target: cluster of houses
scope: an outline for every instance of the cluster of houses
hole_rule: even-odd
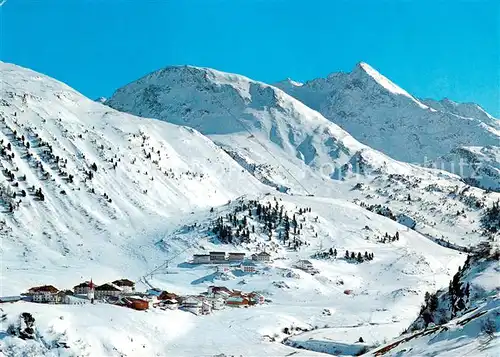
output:
[[[147,301],[142,299],[141,293],[135,293],[135,283],[127,279],[121,279],[100,285],[95,285],[92,280],[83,282],[73,287],[73,290],[60,290],[52,285],[48,285],[38,286],[30,288],[26,294],[23,294],[26,300],[38,303],[61,304],[81,304],[94,303],[95,300],[108,302],[129,307],[140,310],[147,308]]]
[[[163,309],[179,309],[190,312],[197,315],[205,315],[210,314],[214,311],[223,309],[226,307],[247,307],[264,303],[265,299],[262,294],[255,292],[246,293],[238,290],[232,290],[222,286],[209,286],[206,292],[197,295],[179,296],[172,293],[156,291],[158,295],[157,302],[152,305]],[[149,294],[155,294],[150,289]]]
[[[179,309],[199,315],[206,315],[216,310],[220,310],[226,307],[246,307],[264,303],[264,296],[255,292],[247,293],[237,290],[231,290],[225,287],[215,286],[210,286],[206,292],[196,295],[182,296],[157,289],[150,289],[144,293],[135,291],[135,283],[127,279],[121,279],[97,286],[92,281],[86,281],[74,286],[72,290],[60,290],[52,285],[45,285],[30,288],[23,296],[0,297],[0,303],[15,302],[22,300],[38,303],[59,304],[92,304],[98,301],[120,306],[128,307],[137,310],[146,310],[151,307],[164,309]]]

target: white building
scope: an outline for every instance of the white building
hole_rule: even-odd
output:
[[[257,267],[256,264],[250,261],[245,261],[247,262],[243,262],[240,266],[240,269],[244,272],[249,273],[253,273],[257,271]]]
[[[32,297],[33,302],[42,303],[60,303],[62,298],[60,294],[58,289],[51,285],[44,285],[46,286],[32,287],[28,292]]]
[[[225,300],[221,297],[208,297],[207,300],[211,305],[211,309],[216,310],[220,310],[224,308],[225,306]]]
[[[191,312],[196,315],[200,315],[202,312],[202,302],[200,298],[196,296],[187,296],[182,302],[180,306],[181,309],[187,311]]]
[[[119,279],[121,280],[116,280],[112,282],[112,284],[120,288],[123,293],[131,293],[135,291],[135,283],[127,279]]]
[[[257,261],[262,261],[267,262],[271,260],[271,255],[266,252],[261,252],[252,255],[252,260]]]
[[[300,260],[295,263],[295,267],[305,270],[309,270],[314,268],[312,264],[309,260]]]
[[[95,298],[97,299],[101,299],[105,297],[111,296],[114,297],[119,297],[121,293],[122,295],[122,290],[118,287],[113,284],[109,283],[108,283],[95,287]]]
[[[90,281],[86,281],[81,283],[80,284],[73,287],[73,290],[75,294],[79,294],[86,295],[89,291],[91,286],[91,282]]]

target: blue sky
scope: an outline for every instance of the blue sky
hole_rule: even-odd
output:
[[[288,77],[303,81],[337,71],[350,71],[358,61],[365,61],[417,97],[448,98],[460,101],[475,101],[496,116],[500,116],[500,6],[498,1],[464,1],[456,0],[412,1],[256,0],[179,0],[175,1],[145,0],[8,0],[0,9],[0,23],[1,29],[0,58],[42,72],[65,82],[89,97],[108,96],[117,88],[151,71],[171,64],[193,64],[241,74],[269,83]]]

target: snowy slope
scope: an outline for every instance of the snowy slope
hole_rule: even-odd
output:
[[[435,167],[449,171],[455,172],[465,179],[469,184],[486,189],[494,190],[500,193],[500,146],[492,146],[480,147],[475,146],[471,147],[461,147],[454,149],[449,153],[440,157],[427,165],[430,167]]]
[[[194,294],[204,292],[210,284],[223,285],[230,288],[263,293],[268,302],[263,305],[245,309],[226,309],[207,316],[196,316],[180,311],[156,311],[140,312],[99,304],[95,306],[52,306],[21,303],[2,306],[8,322],[14,321],[19,313],[29,311],[35,316],[40,337],[45,343],[38,341],[24,342],[12,337],[0,339],[1,347],[13,355],[29,344],[35,355],[54,355],[62,349],[46,346],[65,341],[71,352],[79,355],[140,356],[171,355],[188,356],[211,356],[219,354],[251,356],[260,355],[284,356],[293,353],[299,356],[315,355],[304,351],[298,351],[279,342],[289,336],[282,331],[286,328],[321,329],[325,327],[348,327],[352,335],[375,334],[380,341],[395,336],[408,325],[418,312],[418,302],[422,300],[425,290],[443,288],[464,259],[464,255],[437,245],[423,236],[388,219],[369,212],[345,201],[311,197],[279,195],[255,198],[263,204],[282,205],[290,218],[294,213],[303,227],[300,238],[309,243],[295,251],[282,244],[277,229],[270,238],[264,225],[257,220],[255,208],[250,218],[245,211],[239,211],[238,220],[247,215],[248,225],[255,225],[255,233],[251,233],[251,241],[237,246],[219,244],[209,232],[215,218],[235,212],[252,197],[237,200],[215,209],[213,214],[191,216],[191,220],[171,231],[155,244],[144,245],[141,249],[152,253],[160,248],[164,250],[164,259],[171,258],[167,275],[163,269],[146,276],[150,285],[180,294]],[[257,274],[245,274],[235,270],[225,275],[215,273],[213,265],[187,265],[193,254],[211,250],[244,252],[249,254],[265,248],[272,253],[274,262],[261,265]],[[372,261],[360,263],[344,260],[343,253],[346,249],[361,252],[367,251],[375,253]],[[319,273],[313,276],[292,266],[299,259],[310,259]],[[401,234],[399,241],[390,244],[377,242],[376,236],[385,232]],[[314,258],[315,253],[334,247],[339,251],[339,258]],[[10,277],[25,282],[22,271]],[[299,208],[311,207],[311,212],[299,214]],[[59,277],[57,284],[70,283]],[[95,280],[101,280],[101,275],[95,274]],[[138,246],[132,243],[131,248],[138,250]],[[155,263],[163,262],[158,255]],[[343,290],[351,290],[347,296]],[[141,264],[134,263],[138,269]]]
[[[420,164],[427,160],[432,160],[460,146],[498,146],[500,138],[499,120],[494,118],[475,105],[449,105],[433,101],[420,101],[379,73],[366,63],[359,63],[351,73],[332,73],[326,78],[315,79],[298,86],[289,81],[279,82],[276,85],[311,108],[317,110],[330,120],[349,132],[357,140],[398,160]]]
[[[450,289],[441,290],[436,293],[436,306],[434,311],[429,311],[428,305],[423,308],[417,320],[410,326],[409,331],[397,339],[384,346],[374,349],[368,355],[385,356],[450,356],[463,355],[486,356],[496,356],[500,347],[500,301],[499,297],[500,287],[498,279],[499,270],[498,261],[498,252],[491,254],[487,253],[470,257],[460,272],[457,286],[462,292],[461,303],[454,302],[455,310],[452,310],[450,300]],[[453,294],[457,294],[456,290]]]
[[[397,162],[361,144],[336,125],[328,121],[320,114],[276,88],[240,75],[225,73],[205,68],[185,66],[181,67],[168,67],[150,74],[117,90],[106,104],[117,109],[146,117],[151,117],[195,128],[223,147],[241,164],[263,181],[275,186],[298,186],[296,182],[290,182],[290,175],[300,180],[308,177],[342,179],[345,173],[339,169],[346,164],[354,164],[362,156],[370,157],[369,164],[393,172],[405,172],[411,170],[408,166]]]
[[[498,128],[500,124],[499,120],[488,113],[481,107],[475,103],[461,103],[455,102],[447,98],[438,101],[438,100],[427,98],[420,101],[438,111],[451,113],[462,117],[469,118],[475,118],[480,120],[484,122],[485,124],[496,127]]]
[[[90,100],[63,84],[40,74],[13,65],[1,63],[0,140],[4,149],[1,158],[2,215],[1,222],[3,273],[1,277],[3,294],[14,293],[26,288],[27,281],[39,281],[37,274],[27,271],[24,282],[9,279],[10,271],[23,271],[26,264],[61,267],[53,274],[63,276],[69,268],[94,271],[109,269],[111,274],[128,267],[125,261],[141,259],[140,251],[130,251],[129,245],[165,230],[169,221],[182,219],[182,214],[222,204],[246,192],[266,189],[249,174],[245,172],[224,152],[208,139],[192,129],[153,120],[144,120],[119,112]],[[44,198],[43,202],[35,194],[40,187]]]
[[[226,150],[243,167],[269,186],[292,188],[292,193],[309,193],[321,196],[360,200],[366,203],[389,206],[397,213],[405,213],[419,221],[416,229],[433,237],[444,239],[463,246],[473,245],[482,239],[477,228],[481,207],[494,201],[496,196],[484,194],[481,190],[471,189],[460,181],[459,177],[439,171],[430,170],[397,161],[360,143],[347,133],[315,111],[275,88],[240,75],[225,73],[207,68],[185,67],[168,67],[150,74],[117,90],[107,104],[113,107],[139,115],[191,126],[207,135]],[[425,106],[388,80],[383,78],[366,65],[358,67],[358,75],[371,77],[371,85],[392,91],[419,107]],[[363,190],[351,190],[358,184],[363,184]],[[288,81],[288,86],[301,87],[297,83]],[[410,203],[407,198],[408,194],[414,198]],[[406,148],[399,151],[409,153]]]

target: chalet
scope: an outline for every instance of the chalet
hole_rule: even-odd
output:
[[[265,301],[264,295],[254,292],[248,294],[249,303],[252,305],[259,304],[263,304]]]
[[[211,257],[209,254],[194,254],[193,257],[193,263],[196,264],[205,264],[210,263]]]
[[[211,263],[225,262],[226,261],[225,252],[210,252],[210,254],[209,258]]]
[[[199,297],[195,296],[189,296],[182,299],[182,301],[180,307],[183,310],[191,312],[196,315],[200,315],[202,312],[202,301]]]
[[[97,299],[101,299],[105,297],[119,297],[122,292],[122,290],[117,286],[111,283],[106,283],[95,288],[95,298]]]
[[[307,270],[314,269],[312,263],[308,260],[300,260],[295,263],[295,267],[300,269]]]
[[[242,262],[245,258],[245,253],[229,253],[228,256],[228,261],[233,262]]]
[[[164,291],[159,295],[158,299],[161,300],[178,300],[179,296],[173,293],[170,293],[166,291]]]
[[[220,297],[224,299],[230,296],[230,295],[234,293],[229,289],[225,287],[219,286],[221,287],[215,286],[209,286],[208,291],[208,295],[212,297]]]
[[[59,290],[51,285],[45,285],[43,286],[35,287],[28,289],[28,294],[32,296],[33,302],[42,303],[57,303],[61,302],[61,298],[58,294]]]
[[[246,261],[242,263],[241,262],[240,269],[244,272],[249,273],[253,273],[257,271],[257,267],[256,264],[250,261]]]
[[[131,293],[135,291],[135,283],[127,279],[119,279],[121,280],[116,280],[111,283],[113,284],[121,289],[123,293]]]
[[[3,296],[5,297],[0,297],[0,303],[13,303],[21,300],[23,298],[20,296]]]
[[[240,295],[232,295],[234,296],[230,296],[226,301],[226,305],[233,307],[241,307],[248,306],[250,302],[248,298],[244,296]]]
[[[74,293],[80,295],[84,295],[88,294],[91,289],[91,287],[92,283],[89,281],[85,281],[73,287],[73,289]]]
[[[265,252],[261,252],[252,255],[252,260],[257,261],[261,261],[268,262],[271,260],[271,256],[269,253]]]

